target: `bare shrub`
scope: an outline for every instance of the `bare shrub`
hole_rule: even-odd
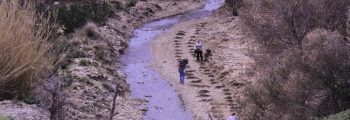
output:
[[[99,33],[96,32],[97,28],[97,25],[92,22],[88,22],[83,28],[83,30],[86,35],[87,36],[91,38],[96,39],[101,36],[99,34]]]
[[[108,50],[107,46],[104,44],[97,44],[99,45],[95,45],[94,47],[94,51],[95,57],[99,60],[103,60],[101,61],[106,62],[108,61],[107,59],[109,55],[107,50]]]
[[[234,16],[238,16],[238,9],[241,7],[242,3],[243,0],[225,0],[225,4],[231,9],[228,10],[232,11],[232,15]]]
[[[350,107],[349,100],[347,93],[347,89],[350,85],[349,81],[350,75],[350,56],[348,52],[350,51],[350,46],[347,46],[348,42],[343,40],[343,36],[341,36],[339,32],[332,32],[328,30],[322,29],[316,29],[308,34],[303,42],[303,50],[304,54],[303,59],[303,64],[307,70],[312,74],[313,78],[319,79],[323,80],[321,82],[325,84],[327,88],[331,91],[331,95],[329,99],[330,104],[333,106],[329,108],[329,113],[339,112],[339,110],[344,110]]]
[[[83,66],[87,66],[91,63],[90,62],[84,59],[83,59],[79,61],[79,65]]]
[[[246,105],[244,114],[246,114],[248,118],[246,119],[307,119],[312,111],[309,106],[305,104],[306,99],[311,96],[310,93],[320,85],[316,84],[311,84],[317,81],[310,78],[309,74],[304,72],[301,68],[300,59],[295,59],[300,57],[300,50],[296,49],[289,49],[274,59],[274,62],[270,63],[273,67],[265,69],[262,74],[263,78],[259,80],[256,84],[246,89],[246,99],[244,100]]]
[[[85,52],[78,49],[72,49],[74,50],[70,51],[71,52],[66,55],[66,59],[79,58],[84,58],[88,56]]]
[[[240,14],[242,18],[252,29],[258,37],[258,41],[266,47],[269,59],[263,62],[258,61],[258,63],[265,63],[269,65],[261,65],[258,82],[250,87],[247,88],[245,98],[242,103],[244,104],[244,113],[247,119],[314,119],[315,116],[323,116],[350,108],[349,95],[345,94],[348,92],[350,73],[349,41],[346,39],[349,33],[346,27],[348,18],[347,13],[350,1],[344,0],[335,1],[329,0],[263,0],[259,1],[251,0],[244,0]]]
[[[260,42],[266,46],[271,53],[277,54],[287,48],[292,46],[301,45],[303,39],[307,34],[309,32],[315,28],[327,28],[327,29],[343,31],[345,30],[346,22],[346,9],[350,1],[341,0],[337,1],[327,0],[265,0],[258,1],[250,0],[244,0],[242,6],[241,13],[241,17],[245,20],[247,24],[253,28],[259,38]]]
[[[314,116],[322,116],[340,111],[349,108],[348,97],[346,94],[349,83],[350,72],[348,68],[350,67],[350,57],[348,53],[350,49],[342,38],[344,38],[337,32],[333,32],[323,29],[316,29],[308,34],[302,44],[302,49],[297,48],[286,49],[280,54],[270,63],[272,67],[266,68],[262,73],[262,78],[255,85],[247,88],[245,103],[246,108],[245,113],[249,119],[313,119]],[[323,94],[325,90],[327,94]]]
[[[16,0],[12,1],[3,1],[0,5],[0,52],[0,96],[3,98],[21,97],[25,93],[36,85],[42,82],[43,77],[47,76],[47,71],[52,65],[52,59],[48,53],[49,44],[46,42],[51,34],[51,28],[48,20],[42,17],[42,15],[36,13],[31,3],[27,3],[22,5],[18,5]]]

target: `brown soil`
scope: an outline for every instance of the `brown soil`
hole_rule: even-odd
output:
[[[240,114],[240,106],[238,101],[242,95],[243,87],[254,82],[254,59],[248,55],[251,53],[256,53],[258,46],[253,42],[254,40],[249,34],[249,32],[243,24],[239,17],[227,17],[228,15],[221,11],[212,16],[197,20],[193,20],[181,23],[175,26],[169,31],[154,41],[152,49],[154,54],[154,67],[162,73],[176,88],[184,103],[193,113],[198,120],[213,119],[227,119],[228,116],[234,112]],[[194,45],[197,40],[202,40],[205,49],[209,48],[209,49],[213,50],[213,58],[208,62],[197,62],[194,57]],[[189,58],[189,64],[186,70],[186,75],[185,85],[179,84],[179,78],[177,70],[177,59],[181,59],[184,58]]]

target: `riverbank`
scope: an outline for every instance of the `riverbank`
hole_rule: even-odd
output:
[[[117,12],[115,16],[118,16],[109,20],[105,26],[98,27],[96,30],[100,36],[104,39],[107,48],[112,47],[112,56],[110,56],[109,60],[114,60],[124,53],[124,49],[128,47],[129,40],[133,35],[133,30],[137,28],[144,23],[152,20],[161,18],[170,15],[177,14],[203,6],[203,2],[171,1],[150,0],[148,1],[139,1],[134,7],[130,8],[129,12]],[[106,81],[101,78],[113,79],[117,81],[113,82],[113,80],[110,85],[106,84],[98,85],[95,86],[100,86],[98,91],[102,91],[100,95],[98,93],[97,96],[104,95],[108,95],[102,98],[108,102],[95,101],[100,104],[102,104],[97,111],[85,112],[78,108],[85,106],[84,104],[73,103],[73,105],[80,105],[77,107],[73,107],[80,111],[78,118],[87,119],[95,119],[95,117],[102,117],[98,115],[102,115],[104,119],[104,117],[110,116],[110,112],[113,101],[114,92],[122,92],[117,94],[122,95],[116,98],[114,114],[115,113],[114,120],[129,119],[142,119],[145,109],[141,107],[147,101],[140,99],[131,99],[129,96],[129,86],[126,82],[126,78],[124,74],[120,69],[123,64],[117,62],[112,65],[117,67],[116,71],[113,76],[113,73],[103,72],[104,70],[91,71],[92,75],[97,75],[97,77],[102,73],[102,76],[108,76],[106,77],[99,77],[98,79],[101,81]],[[85,101],[89,101],[85,96],[91,96],[82,94],[83,96],[78,96],[73,99],[74,101],[79,100]],[[117,91],[110,91],[110,88],[114,89],[112,88],[117,87]],[[94,105],[85,105],[94,108],[99,107]],[[84,84],[84,82],[77,82],[78,86]],[[81,117],[85,114],[90,117]],[[103,106],[103,104],[107,104],[108,108]],[[89,76],[89,71],[85,71],[84,73],[88,72],[87,76]],[[96,90],[93,84],[92,88],[96,91]],[[100,64],[109,65],[103,62]],[[108,94],[104,94],[109,91],[111,92]],[[183,6],[187,6],[187,8],[182,8]],[[110,67],[105,67],[109,70],[110,70]],[[96,42],[97,45],[102,43]],[[75,92],[70,92],[66,94],[74,93]],[[177,3],[177,6],[172,4]],[[97,70],[95,69],[87,69],[90,70]],[[73,89],[68,90],[78,91]],[[96,114],[92,117],[91,114]],[[76,118],[75,116],[70,118]],[[67,72],[70,73],[75,73],[73,72]],[[110,75],[112,77],[107,77]],[[91,77],[84,77],[89,78]],[[104,112],[102,111],[107,110]]]
[[[257,45],[254,41],[254,38],[251,36],[239,17],[228,17],[230,13],[226,13],[224,9],[222,9],[211,16],[196,20],[192,20],[181,23],[173,27],[171,30],[155,40],[152,46],[154,64],[152,65],[175,86],[186,107],[190,109],[195,116],[195,119],[201,120],[218,119],[227,119],[228,116],[234,112],[240,114],[240,109],[239,100],[242,95],[242,92],[245,85],[250,84],[254,81],[254,60],[249,54],[257,51]],[[204,49],[211,49],[213,52],[212,60],[208,62],[198,63],[193,56],[194,45],[197,40],[201,40],[204,45]],[[177,59],[182,59],[187,58],[190,60],[186,75],[185,85],[178,84]]]
[[[151,0],[146,3],[142,3],[142,2],[137,5],[136,4],[136,10],[139,9],[144,9],[144,4],[155,4],[159,5],[162,9],[162,10],[155,12],[151,17],[144,19],[140,20],[127,18],[125,25],[126,24],[133,24],[124,31],[128,34],[128,38],[127,42],[130,43],[129,39],[134,35],[133,31],[137,28],[141,26],[141,25],[150,21],[159,19],[164,18],[168,16],[172,16],[180,14],[183,14],[184,12],[193,10],[197,9],[201,7],[205,4],[205,1],[196,1],[198,0],[190,1],[185,1],[187,0],[179,1],[167,1]],[[148,110],[149,109],[141,106],[144,106],[147,102],[147,100],[143,99],[134,99],[130,97],[129,93],[128,91],[128,95],[123,98],[118,98],[117,101],[116,110],[119,114],[118,113],[115,117],[116,120],[125,119],[142,119],[144,115]],[[116,69],[121,70],[122,66],[120,63]],[[127,23],[130,22],[127,20],[134,20],[130,23]],[[119,23],[117,24],[121,24],[120,21],[114,21]],[[124,47],[123,50],[127,48],[128,47]]]
[[[0,117],[5,116],[17,120],[30,120],[39,118],[46,119],[82,119],[86,120],[109,119],[111,115],[115,115],[114,119],[118,120],[125,119],[142,119],[145,110],[138,107],[146,102],[142,100],[129,99],[129,87],[125,79],[124,73],[119,69],[122,65],[118,60],[119,56],[124,53],[124,49],[128,47],[129,38],[133,35],[133,30],[137,28],[144,23],[156,19],[171,15],[183,13],[183,12],[201,7],[204,1],[177,1],[150,0],[137,2],[135,6],[117,10],[108,20],[102,24],[90,23],[81,28],[77,28],[74,32],[60,37],[56,40],[55,45],[63,51],[68,50],[61,54],[62,58],[59,63],[55,76],[45,82],[43,86],[38,86],[30,99],[36,103],[29,105],[19,102],[4,101],[0,102],[0,108],[5,108],[0,111]],[[114,95],[119,95],[116,99],[115,110],[112,111]],[[68,4],[80,4],[78,0],[77,2]],[[18,114],[24,114],[27,116],[18,116]]]

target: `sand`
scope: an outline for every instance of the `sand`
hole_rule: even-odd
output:
[[[197,20],[187,21],[176,25],[168,32],[158,37],[152,44],[153,59],[154,59],[153,67],[169,80],[172,85],[174,85],[180,97],[183,101],[185,106],[194,113],[194,118],[199,120],[220,119],[227,119],[228,116],[234,112],[240,114],[240,109],[239,100],[243,93],[244,87],[254,82],[254,59],[248,54],[257,52],[257,46],[254,42],[254,38],[250,36],[249,31],[242,22],[239,17],[227,17],[228,15],[222,12],[218,12],[214,15]],[[196,62],[193,51],[194,45],[196,40],[202,40],[205,49],[209,48],[213,50],[213,58],[208,62]],[[179,75],[177,71],[177,59],[181,59],[183,58],[189,58],[189,64],[186,70],[186,79],[184,85],[179,84]]]

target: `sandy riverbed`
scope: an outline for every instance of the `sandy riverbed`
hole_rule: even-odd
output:
[[[205,1],[196,0],[194,1],[181,0],[176,2],[173,0],[169,1],[157,0],[150,0],[146,2],[139,2],[135,7],[133,12],[137,15],[137,13],[142,13],[142,11],[145,11],[145,7],[147,6],[151,6],[155,4],[159,5],[162,9],[163,10],[157,11],[156,10],[155,14],[145,21],[148,21],[153,20],[184,13],[184,12],[193,10],[197,9],[201,7],[205,4]],[[128,96],[125,98],[118,98],[117,100],[116,111],[119,113],[113,118],[116,120],[137,120],[142,119],[146,109],[140,106],[146,105],[146,101],[141,99],[133,99],[129,97]],[[124,14],[125,13],[117,13],[121,16],[121,20],[117,20],[115,21],[116,23],[121,25],[126,25],[130,24],[131,25],[124,30],[128,32],[131,36],[133,30],[139,26],[140,26],[140,22],[138,21],[129,23],[127,22],[134,19],[134,18]]]
[[[154,62],[153,66],[175,86],[178,93],[187,108],[191,110],[196,119],[204,120],[209,119],[225,119],[233,112],[240,113],[238,101],[242,95],[242,91],[245,86],[254,82],[254,59],[248,55],[249,53],[256,52],[257,47],[245,26],[243,24],[239,17],[227,17],[228,15],[221,11],[212,16],[196,20],[187,21],[176,25],[168,32],[164,34],[153,42],[152,49]],[[214,52],[211,62],[197,63],[193,56],[193,46],[196,40],[202,40],[204,45],[204,49],[211,48]],[[178,58],[188,58],[190,62],[186,71],[187,73],[185,85],[179,84],[178,77],[177,67],[176,63]]]

